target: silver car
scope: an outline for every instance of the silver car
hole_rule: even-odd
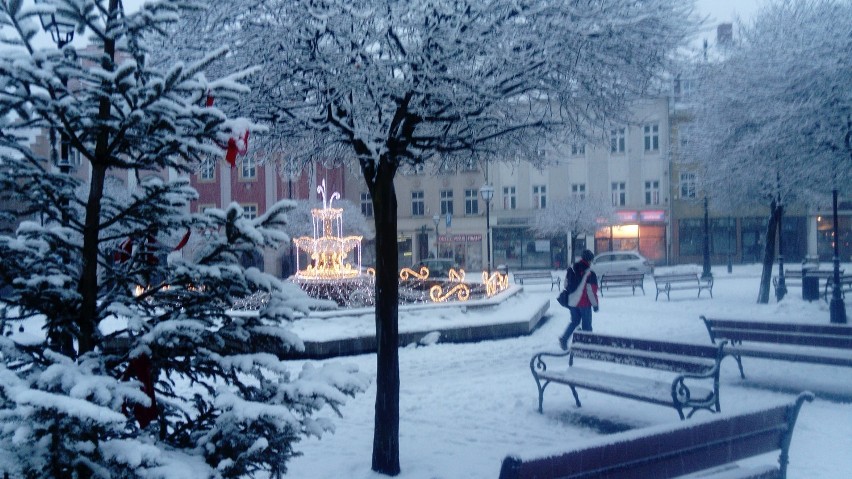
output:
[[[654,267],[652,262],[635,251],[615,251],[611,252],[602,252],[595,257],[592,263],[592,268],[599,276],[606,273],[633,272],[642,272],[648,274],[653,274]]]

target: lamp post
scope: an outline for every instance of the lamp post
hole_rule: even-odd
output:
[[[436,244],[435,259],[439,258],[439,235],[438,226],[441,218],[440,216],[436,214],[432,218],[435,225],[436,239]]]
[[[74,36],[75,27],[74,23],[56,15],[56,13],[47,13],[43,12],[39,14],[39,18],[44,31],[48,32],[60,51],[73,40]],[[56,157],[55,142],[55,130],[51,126],[50,135],[50,139],[52,148],[51,159],[56,166],[58,166],[61,173],[66,174],[70,173],[69,146],[68,135],[64,132],[60,132],[60,156],[58,161]],[[44,4],[46,0],[35,0],[35,4]],[[67,86],[67,80],[62,77],[62,83],[63,87]]]
[[[53,13],[41,12],[39,16],[40,22],[44,30],[50,34],[53,41],[60,51],[73,40],[75,27],[74,23]],[[50,131],[51,153],[51,162],[58,167],[61,173],[66,174],[70,173],[70,165],[68,151],[69,145],[68,136],[64,131],[60,131],[60,159],[56,159],[56,130],[51,126]],[[72,335],[66,331],[54,331],[49,334],[48,340],[52,348],[69,357],[76,357],[76,352],[74,347]],[[65,224],[68,218],[68,203],[63,203],[61,215]],[[62,86],[67,88],[67,78],[62,78]],[[36,4],[46,3],[44,0],[35,0]]]
[[[840,262],[839,247],[838,224],[838,191],[835,187],[832,192],[833,198],[833,257],[833,279],[832,298],[830,304],[830,323],[847,323],[844,301],[840,289],[840,279],[839,266]]]
[[[708,198],[705,194],[703,202],[704,214],[703,234],[704,232],[703,247],[703,268],[701,276],[701,279],[708,280],[712,278],[710,262],[710,245],[709,222],[709,215]]]
[[[490,225],[490,202],[493,198],[494,194],[494,187],[486,183],[486,184],[481,187],[479,191],[482,198],[485,202],[486,210],[486,240],[487,262],[487,273],[489,279],[491,277],[492,267],[491,248]]]

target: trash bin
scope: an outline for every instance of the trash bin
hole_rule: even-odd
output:
[[[803,300],[811,301],[815,300],[819,300],[820,293],[819,292],[819,278],[817,277],[804,275],[802,279],[802,294]]]

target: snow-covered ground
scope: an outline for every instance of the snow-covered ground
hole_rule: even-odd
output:
[[[401,479],[496,479],[502,459],[508,454],[536,455],[537,451],[569,450],[595,438],[623,430],[680,422],[674,409],[580,390],[583,408],[576,408],[568,388],[553,384],[545,393],[543,415],[537,412],[537,391],[528,366],[534,351],[558,349],[557,338],[568,321],[568,311],[560,307],[548,285],[533,285],[520,294],[551,301],[548,320],[530,336],[471,344],[439,344],[401,349],[400,447]],[[852,368],[745,359],[747,380],[740,379],[735,362],[729,358],[723,363],[720,392],[723,413],[759,407],[762,403],[790,399],[801,390],[812,390],[818,399],[803,406],[793,437],[789,473],[790,478],[827,479],[852,477]],[[791,287],[789,296],[778,304],[773,298],[769,305],[756,305],[759,266],[735,266],[731,275],[722,266],[713,269],[716,280],[712,300],[704,292],[699,300],[689,291],[673,292],[671,301],[655,301],[653,280],[645,279],[646,294],[634,296],[625,288],[606,291],[594,320],[594,330],[603,333],[705,343],[710,341],[699,315],[829,324],[828,304],[823,301],[804,302],[799,287]],[[375,383],[366,393],[351,399],[342,410],[343,418],[336,418],[337,433],[295,444],[304,455],[290,462],[288,477],[313,479],[338,478],[375,479],[387,477],[371,472]],[[328,360],[355,363],[366,373],[375,376],[375,354]],[[516,314],[516,309],[509,304],[492,312],[491,316]],[[847,316],[852,312],[852,298],[846,298]],[[695,417],[706,417],[711,414],[699,411]]]

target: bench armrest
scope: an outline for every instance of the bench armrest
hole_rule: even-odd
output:
[[[561,357],[567,357],[570,355],[570,351],[566,351],[562,352],[540,352],[535,354],[531,359],[530,364],[530,368],[534,376],[537,377],[537,371],[547,371],[547,366],[544,357],[552,357],[556,358]]]

